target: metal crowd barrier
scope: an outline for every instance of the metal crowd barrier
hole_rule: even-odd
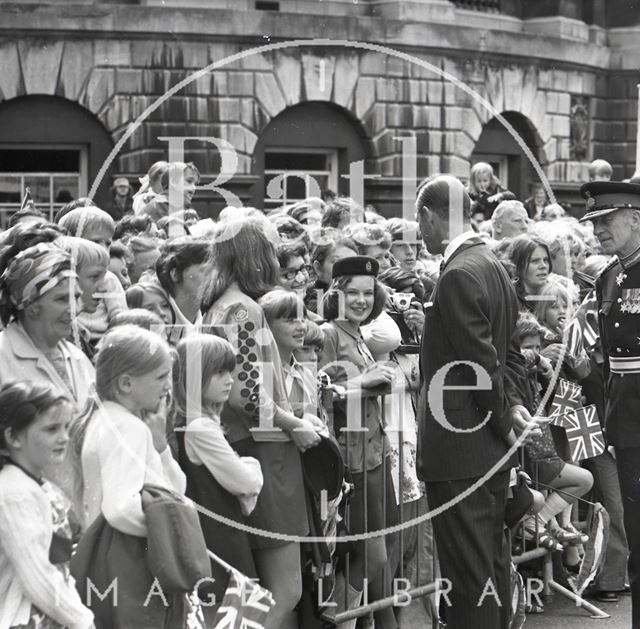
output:
[[[343,611],[337,614],[335,619],[338,624],[393,606],[405,606],[422,597],[431,596],[430,603],[423,603],[424,614],[431,617],[431,627],[437,629],[439,625],[437,603],[436,599],[438,592],[447,592],[439,578],[436,552],[434,547],[432,530],[427,536],[431,541],[431,565],[428,570],[421,570],[424,559],[420,544],[425,544],[425,527],[431,528],[431,520],[423,520],[404,529],[403,524],[416,515],[424,515],[426,507],[426,498],[421,499],[419,512],[407,519],[406,507],[400,496],[399,513],[400,529],[398,533],[400,560],[396,574],[388,575],[386,567],[384,576],[387,583],[389,578],[408,579],[401,584],[408,586],[376,600],[368,601],[365,597],[365,602],[357,607]],[[516,566],[535,559],[543,559],[542,575],[543,586],[542,595],[549,596],[555,591],[571,600],[578,606],[582,607],[595,618],[606,618],[610,616],[592,604],[560,584],[553,579],[553,568],[552,551],[539,546],[537,539],[529,541],[525,540],[524,525],[521,521],[515,529],[522,532],[522,553],[512,556],[512,561]],[[382,410],[382,423],[386,426],[385,402],[388,391],[381,389],[357,391],[359,398],[377,397]],[[412,573],[406,577],[404,561],[405,542],[408,537],[413,539],[415,557],[409,560],[414,562]],[[403,448],[403,430],[399,434],[398,472],[399,478],[403,478],[404,465]],[[364,504],[364,530],[368,532],[367,502],[369,498],[365,491]],[[396,496],[388,496],[383,492],[383,508],[385,513],[388,499],[395,500]],[[368,539],[364,539],[365,563],[364,574],[368,573],[366,560]],[[420,576],[425,573],[433,575],[431,579],[422,582]],[[347,555],[345,575],[347,580],[349,575],[349,555]],[[385,451],[383,458],[383,473],[389,461]],[[366,453],[366,439],[362,439],[363,461]],[[364,478],[364,486],[367,487],[367,473],[365,465]],[[399,629],[403,629],[402,622]]]

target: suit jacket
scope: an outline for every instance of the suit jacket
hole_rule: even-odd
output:
[[[442,271],[433,293],[431,306],[426,312],[421,353],[421,367],[423,382],[420,411],[422,415],[422,479],[429,482],[474,478],[483,475],[508,451],[505,438],[512,426],[504,380],[507,355],[518,313],[518,304],[515,289],[505,268],[478,237],[463,243],[453,254]],[[456,361],[469,361],[480,367],[477,374],[474,367]],[[504,463],[503,469],[510,467],[514,461]],[[461,387],[452,390],[447,387]]]

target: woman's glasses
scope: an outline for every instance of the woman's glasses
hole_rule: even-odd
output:
[[[312,268],[310,265],[304,264],[296,269],[281,269],[281,274],[282,278],[290,281],[295,279],[299,275],[309,276],[311,272]]]

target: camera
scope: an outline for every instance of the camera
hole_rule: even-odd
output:
[[[390,298],[393,305],[398,312],[402,312],[406,311],[410,308],[412,300],[414,297],[413,293],[407,293],[398,292],[391,294]]]

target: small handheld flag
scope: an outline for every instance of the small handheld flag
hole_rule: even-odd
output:
[[[29,187],[25,187],[25,194],[20,209],[35,209],[35,204],[32,197],[31,192]]]
[[[585,459],[594,457],[602,453],[605,448],[604,438],[601,429],[595,404],[586,407],[566,412],[561,418],[561,426],[565,429],[571,450],[571,457],[576,464]]]
[[[557,425],[563,425],[562,416],[567,412],[578,409],[582,406],[581,399],[581,387],[578,385],[564,379],[560,379],[549,413],[549,417],[553,418],[552,424]]]

